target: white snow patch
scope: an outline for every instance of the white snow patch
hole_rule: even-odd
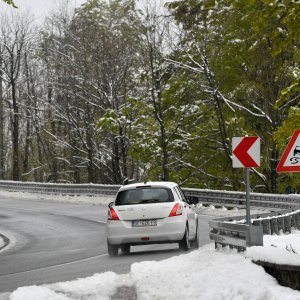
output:
[[[96,274],[90,277],[67,282],[62,282],[48,285],[23,287],[19,288],[10,295],[10,300],[71,300],[75,299],[98,300],[108,300],[115,292],[118,286],[124,285],[124,275],[118,275],[112,272],[108,272],[100,274]]]
[[[300,292],[279,285],[275,279],[266,273],[262,267],[256,265],[249,259],[235,251],[216,251],[211,244],[197,250],[162,261],[151,261],[133,264],[130,273],[126,275],[120,275],[110,272],[95,275],[91,277],[68,282],[41,286],[23,287],[18,289],[10,295],[10,300],[69,300],[73,299],[90,300],[108,300],[120,286],[135,286],[138,300],[200,299],[213,300],[229,299],[234,300],[248,299],[263,300],[269,299],[276,300],[300,300]]]
[[[32,286],[26,288],[25,294],[21,287],[14,293],[10,296],[10,300],[22,299],[41,300],[39,299],[64,300],[68,300],[72,299],[68,297],[57,293],[45,287],[39,286]]]
[[[101,205],[107,205],[116,198],[112,195],[97,195],[93,196],[83,195],[75,195],[73,196],[69,195],[45,194],[25,192],[0,191],[0,197],[15,198],[25,200],[42,200],[54,202],[67,203],[78,204]]]
[[[300,231],[296,230],[293,230],[292,234],[280,235],[264,235],[264,246],[262,247],[259,246],[255,247],[247,248],[246,256],[256,261],[262,261],[279,264],[298,266],[300,266]]]
[[[235,207],[231,209],[229,209],[223,206],[219,208],[216,207],[212,205],[208,206],[202,206],[204,205],[200,203],[195,206],[195,212],[199,215],[205,215],[219,217],[227,217],[242,216],[246,216],[246,210],[244,209],[239,209]],[[265,213],[271,211],[267,208],[251,208],[251,214],[258,214]]]

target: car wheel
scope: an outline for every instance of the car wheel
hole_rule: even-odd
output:
[[[121,253],[125,255],[131,254],[130,253],[130,245],[124,245],[120,247],[121,249]]]
[[[188,226],[186,226],[185,233],[182,240],[179,243],[179,248],[182,250],[186,251],[190,248],[189,233]]]
[[[198,226],[198,222],[197,220],[196,229],[196,234],[194,239],[192,243],[192,246],[197,249],[199,248],[199,237]]]
[[[108,253],[110,257],[117,256],[118,254],[118,247],[119,246],[115,245],[110,244],[107,240],[107,245]]]

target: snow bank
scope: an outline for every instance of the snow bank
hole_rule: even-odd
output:
[[[97,195],[93,196],[81,195],[78,196],[74,195],[75,196],[67,195],[60,195],[44,194],[25,192],[16,192],[4,191],[0,191],[0,197],[13,198],[15,198],[25,200],[42,200],[55,202],[66,203],[78,204],[101,205],[107,205],[111,202],[114,201],[114,196],[110,195]]]
[[[194,251],[159,262],[153,261],[132,264],[130,273],[126,275],[119,275],[109,272],[92,276],[88,278],[62,283],[40,286],[25,287],[19,288],[10,295],[10,300],[69,300],[73,299],[90,300],[109,300],[120,286],[132,286],[137,290],[137,299],[142,300],[202,299],[211,300],[234,300],[249,299],[262,300],[271,299],[300,300],[300,292],[278,285],[277,281],[265,272],[263,268],[252,263],[250,259],[245,258],[243,254],[239,254],[233,251],[214,251],[212,244]]]
[[[110,298],[110,297],[118,286],[123,284],[123,280],[120,280],[123,275],[118,275],[112,272],[108,272],[100,274],[96,274],[91,277],[76,280],[67,282],[63,282],[49,285],[39,286],[32,286],[19,288],[14,292],[10,296],[9,300],[69,300],[73,299],[102,300],[106,300]]]
[[[264,246],[262,247],[259,246],[255,247],[247,248],[246,256],[256,261],[262,261],[279,264],[287,265],[300,266],[300,231],[294,230],[292,234],[282,235],[264,235]]]
[[[200,203],[196,205],[195,204],[194,208],[198,215],[205,215],[219,217],[227,217],[242,216],[246,216],[246,210],[244,209],[232,208],[234,209],[228,209],[224,206],[219,207],[221,208],[216,208],[214,205],[204,206]],[[266,208],[251,208],[251,214],[257,214],[266,213],[270,211],[270,209]]]
[[[144,300],[165,299],[201,299],[211,300],[222,299],[300,299],[300,293],[280,286],[277,283],[275,279],[265,273],[263,269],[253,264],[250,260],[246,259],[242,255],[230,252],[216,252],[215,250],[206,248],[189,254],[171,258],[161,262],[145,262],[133,265],[131,275],[135,282],[139,298]]]

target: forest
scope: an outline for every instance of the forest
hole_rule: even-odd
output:
[[[251,187],[254,192],[285,193],[288,186],[300,193],[300,173],[276,173],[276,167],[293,131],[300,128],[300,0],[170,0],[161,5],[157,1],[113,0],[88,0],[78,8],[71,9],[67,0],[41,22],[36,22],[33,16],[16,8],[13,13],[0,12],[0,180],[44,182],[122,184],[126,178],[138,181],[160,180],[175,181],[186,187],[245,191],[244,169],[232,169],[232,137],[251,135],[261,137],[261,167],[251,169]],[[3,0],[10,5],[14,5],[12,0]]]

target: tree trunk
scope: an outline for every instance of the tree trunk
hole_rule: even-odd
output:
[[[30,143],[31,137],[30,139],[31,131],[30,121],[27,114],[26,127],[26,135],[24,151],[23,168],[23,173],[26,174],[28,173],[29,169],[29,153]]]
[[[0,55],[0,179],[3,180],[4,178],[4,159],[5,161],[4,152],[4,103],[3,99],[2,80],[2,59]]]
[[[13,173],[13,179],[14,181],[18,181],[20,180],[19,175],[19,108],[17,103],[16,94],[16,86],[15,81],[11,81],[12,93],[13,108],[12,123],[13,126],[12,131],[12,135],[13,153],[12,157]]]
[[[31,125],[30,106],[32,94],[32,90],[30,86],[30,79],[28,62],[27,57],[27,53],[25,51],[25,67],[26,85],[27,89],[26,114],[26,135],[24,151],[23,166],[23,173],[27,174],[29,170],[29,156],[30,150],[29,152],[30,147],[31,135]]]

